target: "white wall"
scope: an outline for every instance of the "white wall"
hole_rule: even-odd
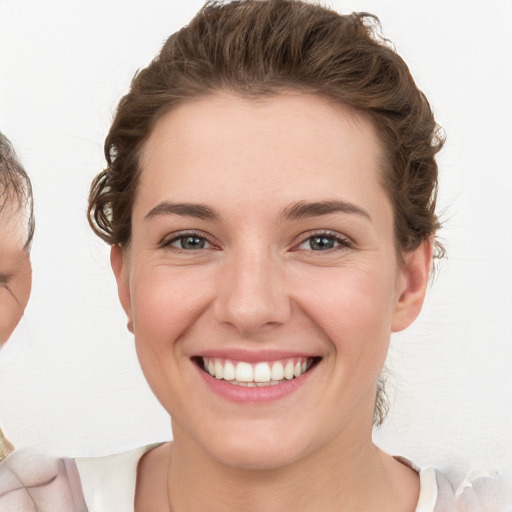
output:
[[[90,180],[103,166],[102,146],[116,102],[125,91],[135,70],[147,64],[166,37],[190,18],[203,1],[139,0],[0,0],[0,129],[14,142],[33,181],[36,201],[37,228],[33,252],[34,282],[32,298],[20,327],[0,356],[0,419],[5,431],[17,446],[38,444],[42,449],[73,455],[106,454],[170,437],[169,420],[149,391],[140,372],[109,269],[108,249],[90,233],[85,220],[86,198]],[[446,224],[442,233],[449,255],[431,289],[422,316],[412,328],[394,339],[390,356],[392,408],[389,420],[376,439],[390,451],[407,455],[422,463],[439,463],[447,456],[469,459],[472,466],[512,466],[512,183],[510,158],[512,105],[512,2],[508,0],[452,2],[444,0],[412,1],[348,0],[331,4],[338,8],[375,12],[381,19],[385,32],[405,58],[449,137],[441,158],[441,207]]]

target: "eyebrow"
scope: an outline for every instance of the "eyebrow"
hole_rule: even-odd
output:
[[[301,201],[293,203],[284,209],[281,215],[283,220],[298,220],[313,217],[326,215],[334,213],[342,213],[358,215],[367,218],[371,223],[372,219],[368,212],[355,204],[349,202],[338,200],[333,200],[331,201],[327,201],[311,202]]]
[[[164,201],[153,208],[146,214],[145,219],[147,220],[159,215],[176,215],[197,218],[202,220],[219,221],[221,217],[214,210],[204,205],[188,203],[175,203]]]
[[[293,203],[284,209],[280,215],[283,220],[297,220],[336,213],[356,214],[366,218],[371,221],[371,217],[368,212],[360,207],[349,202],[338,200],[326,201],[312,202],[300,201]],[[145,219],[147,220],[159,215],[176,215],[197,218],[202,220],[217,221],[221,220],[220,215],[211,208],[205,205],[190,203],[174,203],[167,201],[163,201],[153,208],[146,214]]]

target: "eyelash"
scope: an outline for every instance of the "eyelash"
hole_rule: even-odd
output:
[[[307,234],[309,235],[306,237],[297,245],[295,250],[305,250],[313,252],[330,252],[349,249],[354,247],[352,241],[336,232],[328,230],[322,230]],[[301,249],[300,246],[305,243],[316,238],[320,238],[329,239],[340,245],[334,247],[323,250],[315,250],[311,248],[307,249]]]
[[[211,246],[211,248],[215,248],[215,245],[208,236],[201,232],[192,230],[193,231],[185,231],[173,234],[170,238],[164,239],[159,245],[160,248],[165,248],[170,250],[192,252],[192,249],[188,250],[182,247],[175,247],[171,244],[187,238],[197,238],[203,240]],[[203,249],[201,248],[196,250]]]
[[[17,300],[16,296],[13,293],[9,284],[11,276],[9,275],[4,274],[0,274],[0,288],[2,288],[6,289],[8,293],[14,297],[17,302]]]
[[[303,250],[314,252],[330,252],[349,249],[354,247],[354,244],[347,238],[333,231],[325,230],[310,233],[297,245],[293,249],[294,251]],[[207,248],[217,248],[211,239],[203,233],[198,231],[185,231],[174,234],[171,238],[164,239],[159,245],[159,247],[177,251],[193,252],[195,249],[187,249],[183,247],[176,247],[172,245],[181,240],[192,238],[200,239],[211,246]],[[315,250],[311,248],[307,249],[301,249],[300,246],[305,243],[316,238],[325,238],[339,245],[323,250]],[[198,247],[197,251],[204,249],[204,247]]]

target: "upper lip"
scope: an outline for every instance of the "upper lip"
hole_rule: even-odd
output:
[[[231,349],[227,348],[221,349],[207,349],[195,355],[195,357],[205,357],[249,362],[253,363],[301,357],[306,358],[316,358],[321,357],[317,354],[299,351],[284,350],[262,349],[257,351],[237,348]]]

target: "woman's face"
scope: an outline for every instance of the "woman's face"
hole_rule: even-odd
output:
[[[30,296],[32,276],[29,253],[25,246],[28,235],[28,223],[25,215],[14,205],[6,205],[0,213],[0,345],[4,344],[8,339],[21,318]]]
[[[398,265],[394,243],[392,206],[381,184],[381,150],[371,122],[360,114],[316,96],[289,93],[255,100],[222,93],[183,104],[160,120],[145,147],[141,159],[142,172],[132,217],[132,241],[123,255],[118,247],[111,253],[121,298],[134,332],[139,359],[151,388],[172,417],[175,441],[184,440],[218,461],[235,466],[261,468],[278,467],[305,458],[321,450],[353,449],[370,439],[377,381],[384,362],[391,332],[405,328],[418,314],[424,295],[430,259],[430,244],[407,256],[405,266]]]

